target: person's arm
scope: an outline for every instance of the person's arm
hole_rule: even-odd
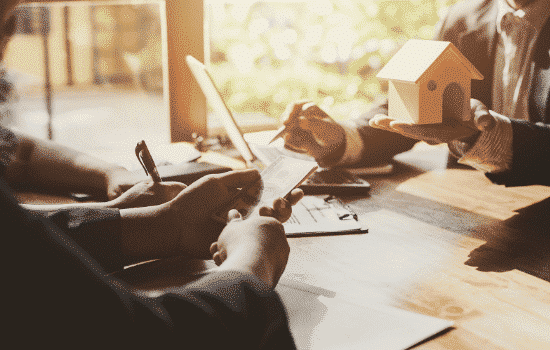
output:
[[[92,202],[64,204],[20,204],[27,209],[35,211],[76,210],[87,209],[124,209],[151,206],[158,205],[169,201],[176,197],[181,191],[187,187],[185,184],[177,182],[155,182],[150,179],[139,182],[135,185],[118,197],[112,200],[104,202]]]
[[[80,193],[91,193],[105,198],[112,199],[117,197],[140,180],[140,179],[124,168],[72,149],[47,140],[42,140],[19,133],[15,133],[17,140],[17,147],[14,160],[9,163],[5,173],[6,180],[11,185],[27,185],[46,189]]]
[[[468,165],[485,173],[498,173],[508,171],[511,166],[513,133],[510,119],[493,111],[489,111],[484,105],[477,101],[476,111],[472,113],[480,115],[484,114],[493,118],[492,126],[483,131],[461,140],[453,140],[448,142],[450,153],[458,159],[458,163]]]
[[[10,262],[3,273],[5,286],[2,296],[10,302],[5,305],[2,315],[10,320],[5,328],[6,341],[27,348],[52,344],[62,348],[72,347],[85,341],[87,346],[97,348],[104,346],[130,348],[159,347],[183,347],[207,349],[219,349],[223,347],[246,349],[290,349],[295,348],[289,329],[284,308],[276,293],[266,287],[257,276],[237,270],[218,271],[202,276],[198,281],[165,293],[144,293],[134,290],[124,282],[109,274],[65,231],[47,219],[30,215],[18,205],[4,181],[0,178],[0,217],[6,228],[4,243],[8,248],[3,257]],[[33,329],[33,337],[28,336],[28,329]]]
[[[193,344],[188,348],[201,349],[216,349],[227,348],[250,349],[295,349],[296,346],[290,332],[286,313],[283,305],[277,293],[271,289],[263,286],[263,281],[253,274],[228,269],[216,271],[187,286],[179,295],[168,295],[163,298],[163,306],[168,310],[174,310],[182,295],[187,303],[191,303],[192,307],[186,307],[178,318],[171,315],[172,320],[181,321],[184,314],[188,323],[193,325],[182,324],[178,329],[187,328],[187,341]]]
[[[387,111],[387,106],[374,107],[370,112],[357,119],[337,123],[332,118],[316,105],[311,103],[299,102],[288,106],[283,118],[287,131],[283,136],[286,148],[294,151],[306,153],[314,157],[321,166],[326,167],[359,165],[364,166],[382,164],[391,160],[394,155],[409,150],[417,141],[382,130],[378,130],[369,126],[368,122],[377,113]]]
[[[276,219],[256,216],[243,220],[237,210],[230,212],[230,221],[219,237],[218,241],[211,246],[214,259],[219,266],[214,275],[200,280],[188,290],[194,291],[196,286],[203,286],[209,289],[208,294],[200,290],[192,296],[197,298],[197,305],[208,305],[208,301],[214,300],[219,301],[214,309],[216,316],[216,322],[208,322],[214,336],[204,340],[204,348],[219,347],[219,344],[237,344],[240,349],[256,349],[264,346],[274,349],[294,349],[295,345],[288,329],[287,319],[281,304],[273,290],[283,272],[287,262],[290,249],[282,225]],[[240,314],[238,318],[231,317],[236,312]],[[202,318],[193,316],[194,320]],[[248,294],[248,298],[241,297]]]
[[[105,269],[110,272],[120,269],[125,266],[148,260],[180,255],[185,255],[198,258],[210,258],[209,248],[226,226],[211,218],[232,196],[237,189],[260,178],[257,170],[246,170],[206,176],[182,190],[178,185],[174,188],[179,191],[173,199],[156,205],[121,208],[92,207],[85,205],[71,205],[52,210],[37,210],[36,206],[24,206],[34,217],[48,219],[60,227]],[[294,190],[288,199],[275,199],[272,208],[260,207],[259,214],[279,219],[283,221],[288,219],[292,212],[291,206],[297,203],[303,196],[302,190]],[[146,182],[137,186],[146,186]]]
[[[485,174],[492,182],[509,186],[519,186],[532,185],[536,184],[550,186],[550,180],[549,166],[550,156],[550,124],[536,123],[536,124],[521,120],[511,119],[511,123],[513,136],[512,141],[512,157],[510,169],[503,172]]]

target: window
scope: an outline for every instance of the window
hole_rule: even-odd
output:
[[[193,131],[201,135],[220,133],[220,126],[214,115],[207,115],[206,102],[185,63],[185,55],[190,54],[208,65],[215,81],[244,131],[278,127],[279,117],[288,103],[301,99],[312,99],[337,120],[356,117],[385,96],[386,86],[374,76],[405,41],[411,38],[431,38],[436,23],[449,6],[461,0],[281,0],[267,1],[245,0],[180,0],[74,1],[58,3],[54,1],[21,5],[19,27],[6,58],[6,64],[28,88],[21,92],[26,103],[21,112],[33,116],[25,119],[28,128],[44,135],[48,118],[44,100],[45,60],[44,44],[48,41],[53,103],[52,132],[54,139],[80,149],[115,148],[134,143],[136,138],[144,138],[150,143],[191,140]],[[47,23],[47,35],[43,35],[40,26]],[[18,60],[23,54],[31,60]]]
[[[123,150],[135,164],[133,149],[137,141],[144,139],[151,145],[170,143],[170,121],[168,111],[166,57],[166,31],[164,2],[158,1],[127,2],[74,2],[65,4],[47,3],[24,4],[16,10],[17,20],[16,31],[6,52],[4,64],[8,72],[8,77],[17,88],[16,98],[19,102],[12,101],[10,109],[10,122],[12,127],[39,137],[48,137],[50,132],[53,140],[80,150],[93,153],[108,150]]]
[[[210,47],[208,51],[210,70],[225,99],[241,125],[252,125],[254,121],[278,125],[278,120],[288,103],[303,99],[314,101],[330,115],[337,120],[357,117],[369,109],[372,104],[384,98],[387,91],[387,83],[380,82],[375,75],[407,40],[412,38],[431,39],[437,22],[448,6],[458,1],[418,0],[407,1],[393,0],[321,0],[301,1],[207,0],[206,17]],[[209,117],[209,126],[216,121]]]

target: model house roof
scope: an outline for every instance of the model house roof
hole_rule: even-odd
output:
[[[448,54],[455,55],[462,64],[472,79],[480,80],[484,78],[480,73],[469,61],[452,43],[444,41],[422,40],[413,39],[406,42],[404,46],[399,50],[377,75],[377,78],[391,80],[395,80],[413,83],[417,83],[425,73],[440,57],[442,58]]]

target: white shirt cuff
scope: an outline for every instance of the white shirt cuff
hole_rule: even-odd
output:
[[[494,173],[501,172],[510,169],[512,158],[512,145],[513,133],[510,119],[491,110],[490,114],[495,118],[496,122],[495,127],[486,132],[482,132],[473,147],[460,157],[458,163],[471,166],[478,170],[485,172]]]
[[[344,154],[341,159],[338,163],[338,165],[348,165],[356,163],[360,160],[361,153],[363,148],[363,142],[358,131],[356,123],[352,120],[348,120],[339,123],[344,129],[346,137],[346,148]]]

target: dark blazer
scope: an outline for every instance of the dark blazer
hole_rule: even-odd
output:
[[[511,170],[504,173],[487,175],[493,182],[510,186],[537,184],[550,185],[550,173],[543,171],[550,167],[550,62],[549,52],[550,46],[550,21],[546,21],[535,45],[535,53],[533,59],[533,80],[529,100],[529,121],[512,120],[513,132],[513,157]],[[452,7],[445,18],[440,22],[434,40],[450,41],[468,58],[484,77],[482,81],[472,80],[472,97],[481,101],[491,110],[492,104],[492,87],[497,37],[496,20],[499,3],[495,0],[473,0],[462,2]],[[387,104],[382,104],[355,121],[360,125],[360,133],[365,141],[368,153],[363,156],[367,161],[375,157],[386,159],[411,147],[415,142],[399,135],[379,132],[368,126],[368,120],[378,113],[387,113]],[[389,143],[390,147],[386,148],[381,146],[369,147],[373,138]],[[374,152],[380,152],[379,156],[373,156]]]
[[[5,183],[0,176],[0,220],[2,224],[2,256],[3,260],[2,287],[3,342],[7,344],[16,344],[16,348],[38,348],[145,349],[160,348],[216,349],[291,349],[295,348],[288,326],[284,308],[276,293],[262,290],[260,281],[253,276],[237,272],[220,272],[204,276],[194,283],[159,296],[147,296],[135,293],[127,284],[106,272],[103,265],[115,266],[108,255],[99,253],[101,249],[84,250],[78,242],[89,241],[88,247],[99,245],[108,238],[103,231],[116,229],[120,217],[114,212],[87,212],[85,216],[60,211],[56,214],[55,223],[38,215],[31,215],[19,206]],[[111,222],[99,231],[95,231],[93,225],[81,225],[70,233],[65,229],[78,222],[105,220]],[[112,247],[105,251],[114,253]]]

